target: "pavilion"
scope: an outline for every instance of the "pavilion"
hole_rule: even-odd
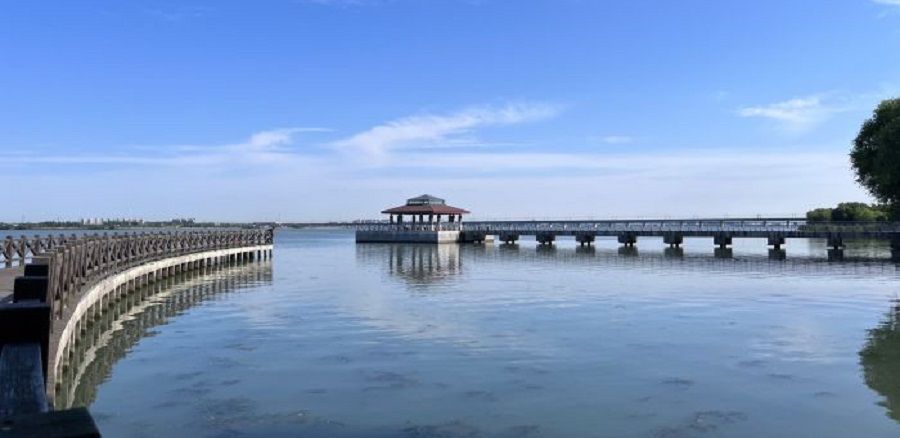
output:
[[[445,200],[427,194],[408,199],[405,205],[387,209],[381,212],[390,216],[388,223],[371,224],[357,228],[356,235],[356,241],[360,243],[377,242],[404,243],[454,243],[459,242],[462,229],[462,218],[464,214],[469,214],[467,210],[447,205]]]

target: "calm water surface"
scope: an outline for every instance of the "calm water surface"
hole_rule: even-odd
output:
[[[125,312],[78,368],[69,402],[88,405],[107,436],[407,436],[411,437],[542,436],[681,437],[706,436],[809,436],[900,437],[900,310],[897,306],[900,278],[895,264],[882,260],[887,249],[867,242],[851,243],[842,262],[828,261],[823,241],[789,240],[786,260],[768,253],[763,240],[739,240],[729,258],[715,258],[710,239],[689,240],[683,252],[664,251],[660,240],[642,239],[636,252],[620,252],[612,240],[599,241],[596,250],[577,250],[573,241],[559,241],[556,248],[536,248],[534,244],[473,246],[355,245],[350,232],[282,231],[277,236],[274,260],[192,278]]]

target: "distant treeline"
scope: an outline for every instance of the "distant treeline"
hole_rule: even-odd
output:
[[[835,208],[817,208],[806,213],[807,220],[811,222],[856,222],[887,221],[891,219],[893,213],[891,208],[885,205],[869,204],[858,202],[839,203]]]

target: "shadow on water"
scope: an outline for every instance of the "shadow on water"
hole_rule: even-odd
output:
[[[113,366],[121,359],[143,338],[154,335],[153,328],[167,324],[170,319],[203,302],[261,284],[272,284],[272,268],[271,261],[266,260],[199,270],[168,278],[144,287],[115,303],[111,309],[89,325],[76,342],[73,357],[66,365],[64,373],[57,386],[56,399],[57,408],[88,406],[95,400],[97,387],[110,377]]]
[[[866,344],[859,354],[865,380],[867,386],[885,398],[880,404],[886,408],[888,416],[894,420],[900,423],[900,302],[895,302],[893,307],[877,327],[869,330]]]

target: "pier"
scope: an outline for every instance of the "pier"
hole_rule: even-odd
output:
[[[719,250],[728,250],[736,239],[746,238],[765,239],[767,246],[775,250],[783,250],[788,243],[788,239],[801,238],[825,239],[831,256],[839,256],[847,241],[857,239],[883,240],[889,242],[895,258],[900,258],[900,222],[810,222],[803,218],[774,218],[722,218],[603,220],[559,220],[469,221],[464,224],[456,222],[453,229],[459,232],[457,239],[445,241],[405,239],[407,243],[423,242],[436,243],[482,243],[494,241],[511,244],[526,238],[532,239],[540,245],[554,245],[559,237],[572,237],[579,246],[592,246],[598,237],[613,237],[625,248],[637,247],[641,238],[662,238],[663,244],[671,248],[680,248],[686,238],[708,238],[711,246]],[[370,236],[385,235],[402,230],[406,235],[418,233],[431,233],[446,225],[426,223],[408,224],[386,223],[382,221],[358,222],[331,225],[357,229],[357,237],[362,233]]]
[[[552,244],[558,236],[573,236],[580,245],[591,245],[597,237],[615,237],[621,245],[631,247],[637,245],[640,237],[660,237],[667,246],[675,248],[680,247],[686,238],[709,238],[714,246],[721,248],[731,247],[734,239],[741,238],[766,239],[768,246],[779,249],[786,245],[786,238],[817,238],[826,239],[828,248],[843,249],[845,240],[860,239],[878,239],[891,241],[892,249],[900,250],[900,223],[888,222],[864,222],[818,223],[796,218],[711,218],[707,219],[610,220],[562,221],[494,221],[468,222],[461,232],[460,242],[482,242],[488,236],[497,236],[502,243],[514,243],[524,236],[532,236],[541,244]]]
[[[7,236],[1,246],[0,294],[0,418],[4,423],[4,436],[96,436],[100,435],[87,409],[53,410],[59,377],[68,371],[71,363],[76,360],[76,348],[95,323],[114,309],[122,300],[139,301],[145,299],[145,286],[178,277],[185,273],[231,264],[269,259],[272,255],[273,233],[271,229],[215,230],[71,236],[25,236],[15,239]]]

